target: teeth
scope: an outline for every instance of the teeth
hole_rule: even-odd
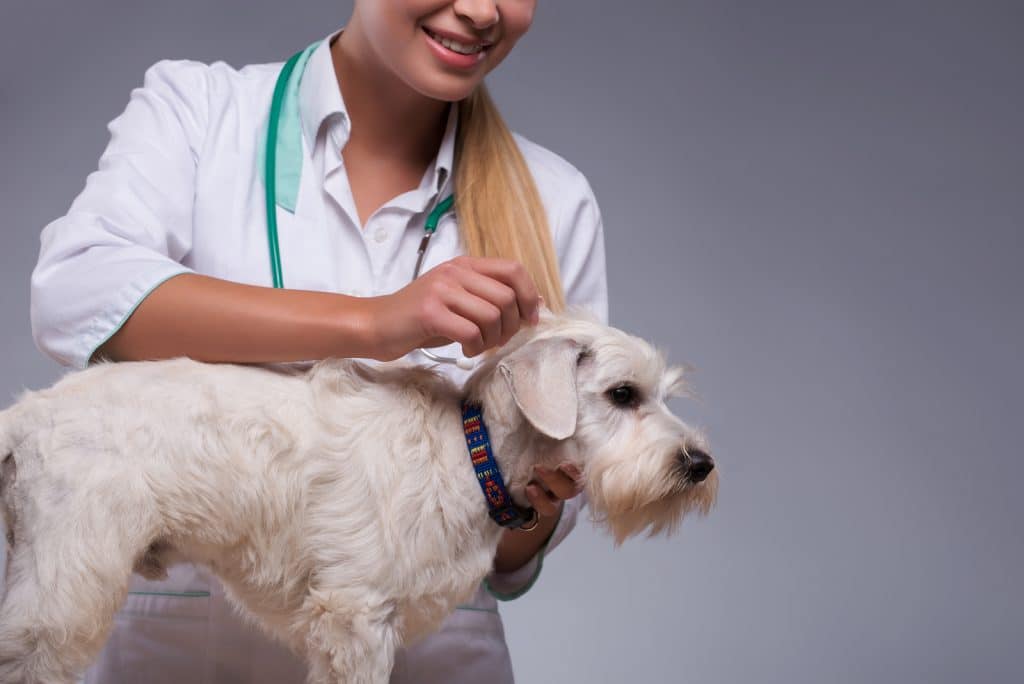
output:
[[[467,55],[479,53],[483,48],[483,44],[469,45],[465,45],[455,41],[437,35],[428,31],[428,34],[437,42],[438,42],[448,49],[458,53]]]

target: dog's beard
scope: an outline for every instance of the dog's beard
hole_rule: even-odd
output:
[[[599,456],[589,463],[585,474],[587,494],[595,524],[607,529],[619,546],[628,538],[646,532],[648,536],[673,534],[688,513],[707,514],[713,506],[717,495],[718,476],[715,470],[701,483],[690,482],[670,460],[636,458],[626,461],[610,457],[603,459]]]

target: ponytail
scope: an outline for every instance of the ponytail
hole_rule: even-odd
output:
[[[564,299],[554,247],[545,211],[532,175],[518,146],[485,87],[482,83],[470,96],[460,102],[455,152],[455,180],[456,207],[464,249],[472,256],[503,257],[521,262],[535,282],[548,307],[555,312],[564,310]]]

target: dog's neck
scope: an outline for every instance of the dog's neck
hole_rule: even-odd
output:
[[[466,383],[464,400],[480,405],[489,435],[494,457],[502,474],[507,488],[515,503],[521,506],[530,506],[524,488],[531,478],[533,466],[539,464],[554,468],[559,464],[559,451],[566,446],[539,433],[522,415],[505,383],[496,371],[498,359],[494,358],[484,362]]]

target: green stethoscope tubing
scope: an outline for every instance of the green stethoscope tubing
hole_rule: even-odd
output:
[[[276,177],[278,132],[283,105],[291,76],[304,51],[300,51],[288,60],[279,74],[274,90],[270,109],[265,156],[264,183],[265,181],[268,247],[273,288],[284,288],[278,235],[277,216],[277,188]],[[423,239],[420,244],[413,280],[418,277],[424,254],[430,238],[436,230],[442,216],[453,208],[455,200],[454,195],[450,195],[433,208],[426,219]]]

